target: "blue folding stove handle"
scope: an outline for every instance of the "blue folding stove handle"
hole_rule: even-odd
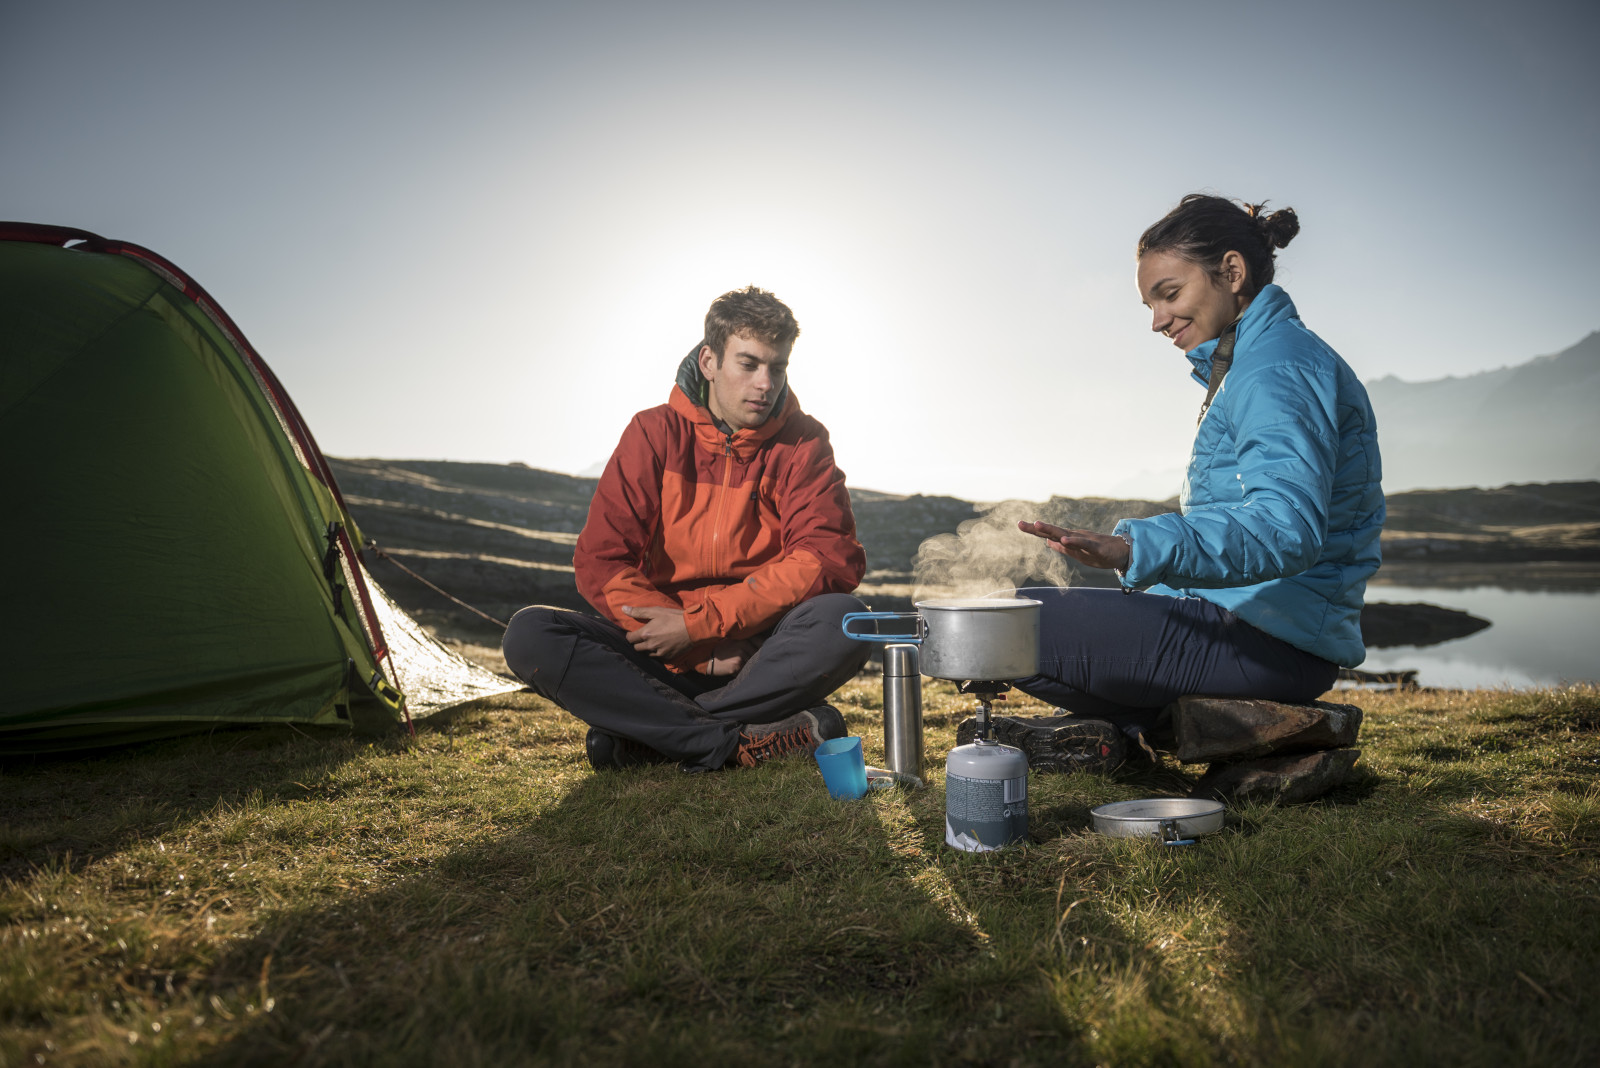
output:
[[[845,636],[855,640],[869,642],[921,644],[926,634],[926,627],[920,615],[914,612],[852,612],[844,615],[841,622],[841,627]],[[853,632],[850,628],[854,620],[897,620],[899,619],[913,619],[917,621],[917,632],[913,634],[865,634]]]

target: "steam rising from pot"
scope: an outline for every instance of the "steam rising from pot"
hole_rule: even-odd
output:
[[[936,597],[972,597],[1028,586],[1071,586],[1078,575],[1077,565],[1049,548],[1043,540],[1017,530],[1019,520],[1040,520],[1054,525],[1109,532],[1122,517],[1151,515],[1172,509],[1149,502],[1055,497],[1043,503],[1010,500],[992,506],[980,517],[962,522],[955,533],[940,534],[922,542],[913,560],[914,600]]]

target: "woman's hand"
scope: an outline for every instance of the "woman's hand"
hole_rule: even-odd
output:
[[[1123,538],[1081,529],[1063,528],[1042,522],[1019,521],[1018,529],[1042,539],[1055,551],[1087,566],[1104,569],[1126,570],[1131,556],[1130,546]]]

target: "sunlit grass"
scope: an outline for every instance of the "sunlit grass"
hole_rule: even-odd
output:
[[[1184,851],[1091,833],[1087,810],[1108,801],[1182,791],[1193,777],[1178,769],[1131,768],[1112,776],[1033,776],[1030,847],[979,857],[943,847],[942,760],[968,704],[943,683],[926,691],[930,789],[831,802],[808,760],[698,777],[663,768],[595,775],[583,760],[583,725],[527,693],[475,706],[406,740],[235,731],[78,759],[7,763],[0,770],[0,1065],[231,1063],[964,1063],[1114,1064],[1581,1063],[1600,1041],[1592,991],[1600,987],[1600,695],[1593,687],[1534,692],[1345,694],[1367,709],[1358,777],[1323,801],[1296,807],[1234,806],[1225,830]],[[878,683],[864,676],[835,697],[872,759],[882,756]]]

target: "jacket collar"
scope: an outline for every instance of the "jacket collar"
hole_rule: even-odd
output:
[[[748,457],[761,443],[774,436],[799,408],[797,399],[786,381],[775,401],[771,416],[758,427],[737,430],[730,433],[710,411],[706,403],[709,385],[698,367],[698,355],[704,341],[697,343],[680,362],[674,386],[669,397],[669,406],[695,424],[697,439],[718,452],[727,443],[742,459]]]
[[[1285,290],[1275,284],[1269,284],[1261,289],[1241,316],[1236,336],[1236,352],[1250,346],[1265,330],[1281,321],[1298,317],[1298,312]],[[1185,354],[1192,366],[1192,377],[1203,386],[1208,385],[1213,354],[1220,339],[1211,339]]]

